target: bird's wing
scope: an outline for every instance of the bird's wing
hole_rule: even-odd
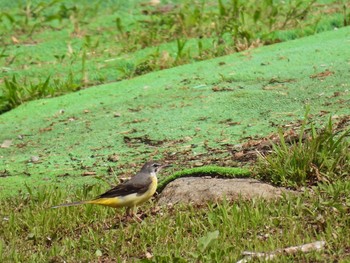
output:
[[[108,198],[120,196],[125,196],[131,194],[137,193],[139,195],[144,193],[148,190],[151,183],[152,183],[152,179],[149,177],[147,177],[141,180],[134,180],[132,179],[121,184],[120,184],[104,193],[97,197],[97,199],[100,198]]]

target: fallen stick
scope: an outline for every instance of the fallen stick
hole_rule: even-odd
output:
[[[270,260],[277,256],[277,255],[284,254],[294,254],[298,252],[309,253],[307,252],[314,251],[319,251],[323,249],[327,242],[323,241],[318,241],[316,242],[310,243],[298,246],[294,246],[281,249],[278,249],[272,252],[267,253],[259,252],[255,252],[245,251],[242,253],[245,257],[237,262],[238,263],[244,263],[249,261],[255,258],[262,258],[265,260]]]

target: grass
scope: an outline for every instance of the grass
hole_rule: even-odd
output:
[[[347,25],[350,19],[346,4],[338,1],[289,1],[283,2],[267,0],[261,1],[199,1],[195,3],[191,1],[179,1],[172,5],[159,6],[145,5],[138,1],[132,1],[123,4],[113,1],[95,2],[89,6],[83,1],[72,2],[61,0],[50,1],[26,1],[25,7],[14,4],[5,6],[0,14],[0,29],[3,33],[0,42],[3,47],[0,57],[4,65],[0,74],[5,80],[0,86],[0,113],[9,110],[28,100],[55,96],[98,84],[130,78],[150,72],[225,55],[263,45],[291,39]],[[323,12],[328,12],[329,16],[324,16]]]
[[[213,262],[234,262],[241,258],[242,250],[266,252],[289,246],[302,244],[324,239],[327,243],[326,250],[307,254],[300,253],[294,256],[281,256],[277,262],[300,261],[318,261],[322,260],[333,261],[349,259],[348,241],[350,237],[349,225],[350,198],[349,200],[350,183],[337,181],[331,186],[322,185],[297,197],[285,197],[278,202],[267,202],[262,200],[242,201],[232,203],[210,204],[200,209],[190,206],[179,206],[171,208],[161,207],[157,212],[148,205],[141,207],[147,216],[142,223],[131,222],[123,223],[115,218],[115,210],[97,206],[86,206],[57,209],[48,209],[52,205],[59,203],[68,196],[64,189],[46,188],[24,194],[20,197],[0,201],[0,257],[3,262],[60,262],[64,261],[115,262],[144,260],[144,262],[186,262],[190,261]],[[99,186],[90,188],[86,191],[81,190],[74,193],[74,199],[82,199],[94,196],[102,191]]]
[[[272,143],[273,152],[266,156],[260,155],[259,163],[256,168],[256,172],[260,178],[278,185],[294,187],[299,187],[308,185],[312,185],[318,182],[333,182],[338,180],[349,179],[350,167],[350,152],[349,154],[350,145],[349,141],[350,129],[341,132],[335,130],[334,126],[330,117],[328,123],[325,127],[318,130],[311,124],[311,128],[305,133],[305,127],[307,119],[305,118],[304,122],[300,131],[299,139],[288,145],[282,132],[280,132],[280,143]]]

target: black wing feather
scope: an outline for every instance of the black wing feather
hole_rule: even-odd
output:
[[[124,183],[120,184],[104,193],[97,197],[98,198],[109,198],[119,196],[125,196],[129,194],[137,193],[138,194],[142,194],[146,192],[149,188],[149,186],[152,182],[152,181],[150,177],[147,181],[140,184],[136,184],[132,182],[128,181]]]

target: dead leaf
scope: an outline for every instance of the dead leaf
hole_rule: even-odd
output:
[[[234,89],[232,88],[222,87],[214,86],[212,89],[213,92],[221,92],[230,91],[234,91]]]
[[[89,176],[96,175],[96,172],[90,171],[86,171],[82,173],[82,176]]]
[[[282,83],[286,83],[295,82],[295,79],[283,79],[271,78],[268,83],[269,84]]]
[[[73,49],[70,43],[67,45],[68,54],[71,55],[74,53]]]
[[[14,36],[12,36],[11,39],[14,44],[18,44],[21,42]]]
[[[53,128],[51,127],[48,127],[44,128],[40,128],[39,131],[41,133],[49,131],[52,131]]]
[[[10,176],[10,172],[5,169],[6,170],[0,171],[0,177],[6,177]]]
[[[107,160],[111,162],[115,162],[119,161],[119,156],[116,154],[111,154],[113,155],[109,155],[107,159]]]
[[[279,85],[268,85],[263,87],[262,89],[265,90],[273,90],[278,89],[285,88],[285,85],[281,84],[277,84]]]
[[[145,256],[147,259],[151,259],[153,256],[150,252],[146,252],[145,255]]]
[[[323,79],[330,76],[334,74],[334,72],[327,69],[325,71],[311,75],[310,74],[310,78],[315,79],[313,78]]]
[[[0,147],[1,148],[9,148],[12,144],[12,140],[4,140]]]

